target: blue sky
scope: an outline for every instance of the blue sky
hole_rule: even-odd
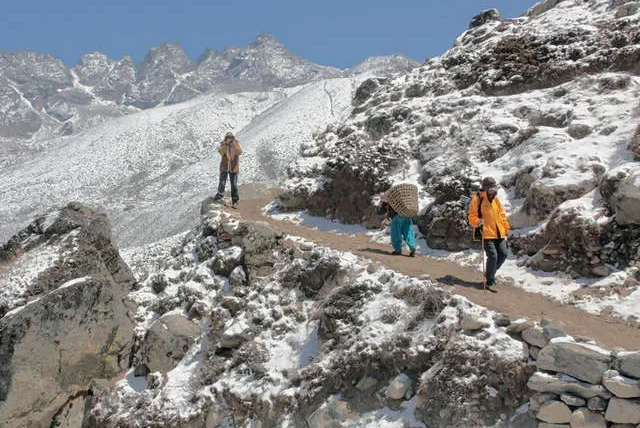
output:
[[[246,47],[261,31],[270,33],[297,55],[316,63],[346,68],[354,65],[370,56],[401,53],[419,61],[440,54],[451,46],[456,36],[466,29],[471,18],[484,9],[496,6],[506,18],[518,16],[534,4],[535,0],[371,0],[367,1],[345,0],[325,0],[310,2],[301,0],[30,0],[3,2],[0,18],[0,50],[11,51],[26,49],[54,55],[69,65],[74,65],[81,55],[99,50],[115,60],[129,53],[137,63],[142,60],[150,47],[166,42],[178,42],[194,61],[207,47],[217,51],[231,45]]]

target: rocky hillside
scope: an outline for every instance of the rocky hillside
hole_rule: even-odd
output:
[[[398,182],[414,182],[420,186],[423,210],[416,220],[430,247],[453,250],[468,248],[471,244],[461,200],[482,176],[493,175],[502,186],[500,195],[514,227],[519,229],[512,246],[531,267],[547,270],[564,270],[574,276],[606,276],[613,266],[623,267],[640,262],[640,244],[638,232],[640,205],[638,130],[640,78],[640,3],[603,0],[580,2],[545,0],[517,19],[503,19],[497,10],[488,10],[473,18],[468,29],[448,52],[395,79],[370,79],[357,88],[352,116],[342,124],[330,126],[311,143],[303,145],[301,160],[289,170],[290,178],[280,199],[283,209],[308,209],[312,213],[352,223],[379,224],[375,208],[378,194]]]
[[[194,62],[177,43],[166,43],[151,49],[141,63],[137,64],[128,56],[114,60],[99,52],[84,55],[71,70],[59,60],[49,55],[33,52],[0,52],[0,104],[4,106],[0,112],[0,140],[20,141],[34,138],[39,139],[52,135],[68,135],[111,118],[162,105],[178,103],[212,91],[231,93],[243,90],[264,91],[277,87],[288,87],[324,79],[347,76],[348,72],[332,67],[316,65],[293,54],[270,34],[260,34],[246,49],[230,47],[220,52],[207,50]],[[416,66],[415,62],[401,55],[371,59],[353,68],[350,73],[368,72],[371,67],[378,73],[386,74],[397,71],[406,71]]]
[[[37,219],[0,248],[0,427],[49,427],[69,401],[87,395],[87,387],[93,379],[109,379],[127,368],[130,364],[128,359],[133,341],[133,323],[123,301],[136,280],[111,240],[111,231],[106,216],[78,203],[71,204]]]
[[[349,255],[290,237],[261,223],[236,222],[205,202],[201,226],[189,233],[142,248],[129,250],[123,255],[135,273],[135,281],[109,242],[102,216],[76,203],[38,220],[2,249],[4,311],[0,320],[0,353],[4,384],[0,384],[0,425],[25,426],[178,427],[249,426],[247,420],[266,427],[378,426],[379,421],[407,423],[413,426],[454,427],[483,426],[506,422],[527,399],[526,383],[532,371],[527,364],[527,347],[506,333],[504,326],[511,322],[446,291],[430,281],[410,278]],[[46,378],[46,396],[42,401],[29,379]],[[36,347],[48,352],[30,353]]]

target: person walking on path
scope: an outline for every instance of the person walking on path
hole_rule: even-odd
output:
[[[221,140],[218,151],[221,156],[219,179],[217,193],[213,200],[217,202],[222,202],[225,191],[227,176],[229,177],[231,189],[232,207],[236,208],[239,201],[239,195],[237,186],[237,182],[239,170],[239,157],[243,152],[238,141],[231,132],[226,132],[223,142]]]
[[[511,229],[504,210],[497,195],[497,181],[492,177],[485,177],[482,181],[482,186],[480,191],[470,202],[467,215],[469,223],[473,228],[477,228],[482,227],[481,231],[484,251],[486,252],[486,262],[485,281],[487,287],[493,287],[496,283],[495,274],[507,258],[507,247],[506,238],[511,235]]]
[[[387,219],[390,219],[389,227],[393,249],[392,255],[402,255],[402,244],[404,240],[409,248],[409,256],[414,258],[416,249],[416,243],[412,225],[412,219],[409,217],[405,217],[398,214],[387,201],[382,201],[386,205]]]

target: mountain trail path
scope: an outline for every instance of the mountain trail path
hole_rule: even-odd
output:
[[[497,312],[514,317],[520,316],[539,321],[543,318],[549,318],[563,325],[569,334],[591,338],[600,344],[610,348],[621,347],[627,350],[640,350],[640,329],[618,318],[594,315],[571,305],[561,303],[537,293],[531,293],[498,279],[497,294],[482,289],[482,272],[473,268],[465,267],[451,261],[418,254],[414,258],[408,257],[406,249],[403,256],[390,255],[391,247],[374,242],[365,234],[347,235],[313,229],[288,221],[278,220],[264,214],[264,207],[273,201],[275,194],[271,191],[260,191],[246,192],[247,184],[240,189],[241,200],[238,209],[224,208],[232,216],[244,220],[265,222],[288,235],[298,236],[318,244],[366,258],[387,268],[412,277],[428,277],[442,284],[453,287],[455,293],[463,296],[475,303]]]

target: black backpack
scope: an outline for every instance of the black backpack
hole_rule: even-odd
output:
[[[482,225],[474,229],[469,223],[469,227],[471,227],[473,232],[473,237],[471,238],[475,241],[478,241],[482,239]],[[478,199],[478,204],[477,208],[478,212],[478,216],[481,220],[482,218],[481,206],[483,201],[483,197],[478,194],[476,196]],[[468,210],[472,197],[468,197],[465,201],[464,211],[467,218],[467,224],[468,222]]]

